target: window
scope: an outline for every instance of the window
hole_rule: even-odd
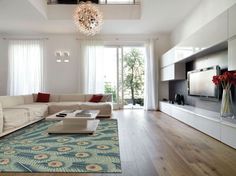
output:
[[[8,87],[8,94],[13,95],[31,94],[37,92],[41,91],[43,86],[43,70],[43,41],[35,40],[10,40],[9,43],[8,53],[9,61]]]

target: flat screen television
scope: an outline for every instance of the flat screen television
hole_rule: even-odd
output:
[[[188,95],[192,96],[196,96],[210,98],[219,99],[219,86],[216,86],[212,81],[213,76],[221,74],[220,73],[220,68],[219,66],[215,66],[213,67],[209,67],[204,69],[200,69],[188,72]]]

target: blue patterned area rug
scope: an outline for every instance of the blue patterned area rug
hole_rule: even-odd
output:
[[[58,135],[50,135],[46,133],[47,128],[56,123],[51,121],[42,121],[27,127],[0,139],[0,172],[67,172],[90,173],[121,173],[121,165],[119,149],[118,131],[117,120],[113,119],[108,120],[101,120],[95,134],[90,135],[80,134]]]

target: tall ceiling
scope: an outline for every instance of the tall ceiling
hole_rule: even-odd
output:
[[[110,19],[105,21],[101,33],[104,34],[147,34],[166,33],[170,32],[188,16],[195,7],[199,4],[201,0],[141,0],[141,18],[139,19],[114,20]],[[76,29],[73,23],[72,19],[62,19],[52,20],[47,17],[48,10],[47,5],[43,6],[45,4],[45,0],[37,0],[38,1],[30,0],[0,0],[0,33],[12,34],[27,34],[62,33],[75,33]],[[42,1],[41,5],[40,1]]]

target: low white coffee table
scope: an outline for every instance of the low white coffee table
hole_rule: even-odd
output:
[[[48,128],[47,132],[50,133],[63,134],[70,133],[68,134],[81,133],[94,133],[96,130],[100,121],[101,120],[95,120],[95,119],[99,113],[99,110],[86,110],[86,112],[88,112],[92,115],[89,117],[84,117],[83,115],[79,116],[81,115],[76,116],[77,113],[81,112],[81,110],[76,110],[72,112],[65,110],[47,117],[46,120],[52,121],[53,120],[62,120],[54,125]],[[56,115],[60,113],[65,113],[68,115],[64,117],[57,117]]]

